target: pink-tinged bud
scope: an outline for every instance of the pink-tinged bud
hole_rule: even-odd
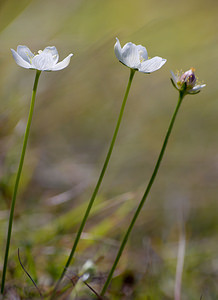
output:
[[[193,88],[195,86],[196,82],[196,78],[194,73],[195,69],[193,68],[191,68],[191,69],[187,71],[181,76],[179,82],[180,80],[181,84],[186,83],[186,87],[189,88]]]
[[[173,85],[177,90],[186,94],[194,94],[199,93],[202,88],[206,86],[205,84],[201,84],[196,81],[198,81],[194,73],[196,69],[192,68],[191,69],[185,72],[186,73],[177,72],[176,75],[171,71],[171,76],[172,74],[171,81]]]

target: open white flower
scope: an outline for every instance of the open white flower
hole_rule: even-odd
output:
[[[199,93],[202,88],[206,86],[206,84],[201,84],[197,83],[197,80],[195,74],[194,75],[195,70],[196,69],[192,68],[191,69],[183,73],[179,72],[178,71],[176,75],[171,71],[172,78],[171,79],[171,80],[175,88],[180,91],[184,91],[189,94],[194,94]]]
[[[43,51],[41,50],[38,51],[38,54],[34,55],[27,46],[18,45],[17,49],[17,53],[15,50],[11,49],[13,57],[18,65],[24,68],[31,69],[35,69],[41,71],[56,71],[61,70],[65,68],[69,65],[71,56],[73,56],[73,54],[72,53],[68,55],[65,59],[60,62],[58,62],[59,56],[56,47],[52,46],[46,47]]]
[[[114,48],[115,54],[119,61],[128,67],[132,69],[138,70],[139,72],[148,73],[148,74],[155,71],[159,69],[166,63],[166,59],[156,56],[148,60],[148,56],[146,48],[140,45],[136,45],[130,42],[124,45],[122,49],[118,38],[116,38],[117,42],[115,44]]]

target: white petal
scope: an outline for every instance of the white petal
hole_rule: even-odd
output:
[[[24,68],[28,68],[26,69],[32,68],[31,64],[25,60],[13,49],[11,49],[13,57],[16,63],[20,66]]]
[[[17,52],[25,61],[30,62],[31,62],[31,61],[34,56],[34,55],[31,51],[27,46],[19,45],[17,48]]]
[[[50,69],[52,70],[50,71],[56,71],[61,70],[65,68],[69,65],[71,57],[74,55],[72,53],[68,55],[65,59],[58,63]]]
[[[137,68],[140,63],[138,50],[136,45],[132,43],[127,43],[122,49],[118,38],[116,38],[117,41],[114,47],[115,54],[119,61],[131,68],[137,69]]]
[[[115,44],[114,48],[115,54],[118,60],[121,61],[122,57],[122,51],[120,43],[118,38],[116,38],[117,42]]]
[[[157,56],[153,58],[146,61],[142,62],[139,68],[139,71],[145,73],[150,73],[155,71],[159,69],[166,63],[166,59],[164,59],[160,57]]]
[[[172,72],[174,71],[170,71],[172,76],[172,79],[176,87],[179,89],[178,85],[177,84],[177,79],[174,73]]]
[[[59,58],[58,52],[55,46],[50,46],[46,47],[43,51],[43,53],[51,53],[51,54],[53,58],[55,63],[57,63],[57,62]]]
[[[33,59],[32,60],[32,67],[38,70],[43,71],[50,71],[53,67],[55,64],[52,56],[51,53],[47,52],[40,52],[39,54],[35,55]]]
[[[121,60],[125,65],[133,69],[138,69],[138,68],[140,64],[140,58],[138,50],[136,45],[130,42],[126,44],[125,44],[123,48],[122,49],[121,56],[122,54]]]
[[[138,45],[136,46],[140,56],[145,60],[149,59],[148,58],[148,54],[146,48],[141,45]]]
[[[206,84],[201,84],[203,85],[197,85],[193,87],[191,91],[196,91],[201,90],[204,86],[205,88]]]

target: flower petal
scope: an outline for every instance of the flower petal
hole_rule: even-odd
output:
[[[13,57],[16,63],[20,66],[24,68],[28,68],[26,69],[32,68],[31,64],[25,60],[13,49],[11,49]]]
[[[38,53],[40,54],[35,55],[33,59],[32,60],[32,67],[35,69],[42,71],[48,71],[52,70],[52,69],[55,64],[52,56],[51,53],[47,52],[47,53],[42,51],[42,52]]]
[[[148,58],[148,54],[146,48],[141,45],[138,45],[136,46],[139,53],[139,55],[143,60],[147,60]]]
[[[57,61],[58,63],[59,56],[58,52],[55,46],[50,46],[46,47],[43,51],[43,53],[51,53],[52,56],[56,65]]]
[[[193,87],[191,91],[196,91],[201,90],[204,86],[205,88],[206,84],[201,84],[203,85],[197,85]]]
[[[155,71],[159,69],[166,63],[166,59],[164,59],[160,57],[157,56],[145,61],[141,63],[140,68],[139,66],[139,71],[145,73],[150,73]]]
[[[176,87],[179,89],[178,85],[177,84],[177,79],[174,73],[172,72],[174,71],[170,71],[172,76],[172,79]]]
[[[123,48],[122,49],[119,41],[117,37],[116,39],[117,41],[114,47],[115,54],[119,61],[126,65],[127,66],[134,69],[137,69],[140,63],[138,50],[136,45],[130,42],[130,43],[125,44]]]
[[[114,50],[116,56],[119,61],[121,61],[122,57],[122,51],[120,43],[118,38],[116,38],[117,42],[115,43]]]
[[[56,71],[61,70],[65,68],[69,65],[71,57],[74,55],[72,53],[70,54],[63,60],[55,65],[51,68],[51,71]]]
[[[17,52],[19,55],[21,57],[26,61],[30,63],[31,63],[31,61],[34,56],[34,55],[28,47],[23,45],[19,45],[17,48]]]
[[[122,62],[127,66],[133,69],[138,69],[138,68],[140,64],[140,59],[138,50],[136,45],[130,42],[126,44],[125,44],[123,48],[122,49],[122,57],[121,62]]]

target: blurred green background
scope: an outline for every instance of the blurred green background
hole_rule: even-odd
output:
[[[187,70],[191,67],[195,68],[199,81],[208,84],[199,95],[186,97],[179,113],[158,175],[146,204],[137,222],[116,273],[108,297],[112,299],[174,299],[174,287],[178,245],[181,222],[186,226],[186,250],[182,286],[182,299],[218,299],[218,203],[217,199],[218,185],[218,98],[217,72],[218,52],[218,38],[217,29],[218,3],[214,0],[177,1],[157,0],[64,0],[60,1],[0,0],[0,189],[0,273],[2,268],[9,207],[26,124],[35,72],[18,67],[11,56],[10,48],[16,49],[17,45],[26,45],[35,53],[49,45],[57,47],[61,60],[70,53],[75,53],[68,68],[59,72],[44,72],[40,78],[35,109],[15,214],[16,218],[13,232],[7,284],[25,299],[34,298],[34,289],[19,265],[16,248],[20,248],[22,260],[43,291],[48,291],[58,277],[72,245],[74,236],[103,164],[116,122],[130,71],[115,58],[113,47],[117,36],[122,46],[129,41],[146,47],[151,58],[156,55],[166,58],[167,62],[162,69],[149,75],[136,73],[130,92],[114,151],[91,216],[88,222],[72,268],[68,272],[78,274],[87,259],[92,259],[95,265],[95,277],[101,278],[90,282],[99,292],[106,274],[115,256],[123,233],[144,191],[156,161],[172,114],[176,105],[178,94],[170,82],[170,70]],[[74,291],[77,299],[90,299],[92,294],[86,286],[82,284]]]

